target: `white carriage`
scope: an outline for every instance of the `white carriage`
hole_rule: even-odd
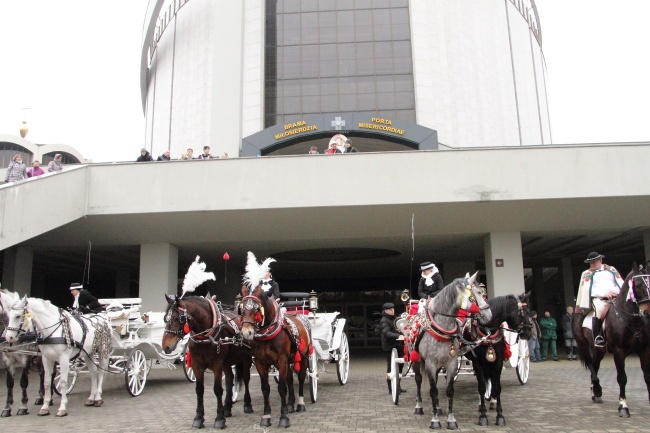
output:
[[[161,346],[162,339],[165,327],[164,318],[165,313],[157,312],[148,312],[141,315],[140,310],[142,302],[140,298],[122,298],[120,299],[100,299],[99,302],[107,308],[105,314],[110,323],[112,331],[112,350],[109,360],[108,373],[117,374],[124,374],[126,388],[131,395],[135,397],[143,392],[149,372],[152,368],[160,366],[175,369],[177,364],[184,364],[184,357],[187,344],[187,336],[180,342],[172,353],[166,354]],[[68,393],[72,390],[79,374],[87,373],[87,369],[82,360],[78,359],[71,362],[68,375]],[[55,378],[55,392],[60,393],[58,386],[59,380],[58,369]],[[189,373],[186,369],[186,376],[191,380]]]
[[[311,325],[311,338],[313,350],[309,357],[309,366],[308,373],[311,402],[316,403],[318,394],[318,383],[322,378],[324,373],[328,373],[325,366],[333,362],[336,366],[337,377],[340,385],[344,385],[348,382],[349,368],[349,346],[347,337],[344,331],[346,318],[338,318],[340,312],[318,313],[318,298],[315,292],[308,293],[294,292],[292,293],[280,293],[281,305],[290,313],[307,314]]]

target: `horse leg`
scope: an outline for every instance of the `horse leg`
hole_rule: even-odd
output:
[[[43,357],[42,360],[44,372],[44,378],[47,378],[44,381],[44,393],[45,399],[42,406],[38,413],[39,416],[46,416],[50,414],[49,407],[52,403],[52,397],[53,393],[51,388],[54,372],[55,362],[47,358]],[[62,376],[61,381],[65,381],[64,385],[64,389],[67,389],[67,370],[66,375]]]
[[[591,374],[592,400],[595,403],[603,404],[602,397],[602,387],[598,377],[598,373],[600,365],[603,355],[599,355],[598,353],[594,353],[591,363],[587,364]]]
[[[413,362],[411,366],[414,373],[415,380],[416,386],[416,404],[414,414],[419,415],[424,415],[421,395],[422,376],[421,371],[420,365],[421,366],[420,362]]]
[[[492,390],[492,399],[496,399],[496,422],[497,426],[505,426],[506,422],[505,418],[503,414],[501,403],[501,389],[500,378],[503,366],[503,362],[498,360],[492,365],[493,369],[491,376]]]
[[[262,391],[264,402],[264,408],[263,415],[260,422],[261,427],[271,427],[271,408],[269,399],[270,395],[270,391],[269,378],[268,373],[270,366],[267,365],[263,366],[261,364],[257,366],[258,362],[260,362],[256,356],[256,366],[258,370]]]
[[[204,428],[204,378],[205,368],[200,368],[195,364],[191,366],[196,376],[195,390],[197,401],[196,414],[193,421],[192,428]]]
[[[214,377],[214,383],[213,388],[215,395],[217,399],[217,415],[214,424],[214,428],[218,429],[222,429],[226,427],[226,420],[224,415],[223,394],[222,377],[223,373],[221,364],[216,366],[217,367],[213,367]],[[228,386],[228,373],[226,373],[226,386]],[[229,382],[230,382],[230,387],[232,390],[232,377]],[[232,371],[230,371],[230,375],[232,375]]]
[[[35,401],[35,405],[42,405],[44,402],[44,397],[45,393],[44,386],[45,376],[43,368],[42,360],[38,361],[36,361],[36,357],[34,362],[37,366],[38,371],[39,375],[39,396]]]
[[[250,369],[251,365],[243,363],[238,366],[243,369],[242,373],[245,390],[244,399],[244,413],[253,413],[252,401],[249,390],[250,374]]]
[[[479,408],[479,416],[478,425],[483,426],[488,426],[489,424],[487,416],[487,409],[485,401],[486,384],[485,380],[486,380],[483,370],[478,361],[473,361],[473,369],[477,379],[478,385],[478,390],[480,399]]]
[[[433,413],[430,425],[430,429],[441,429],[441,424],[438,417],[439,416],[437,408],[438,408],[438,391],[436,381],[437,383],[437,373],[434,372],[429,374],[430,395],[432,402]]]
[[[308,356],[304,356],[301,361],[300,366],[300,370],[298,373],[298,381],[299,385],[298,394],[298,399],[296,409],[297,412],[306,412],[306,406],[304,400],[304,384],[307,377],[307,372],[308,368],[309,360]]]
[[[22,404],[17,413],[17,415],[27,415],[29,412],[27,406],[28,399],[27,392],[28,383],[29,367],[29,361],[27,361],[24,366],[22,371],[20,383],[22,391],[22,398],[21,402]]]
[[[6,374],[7,398],[6,402],[6,406],[0,415],[2,417],[7,417],[11,416],[11,407],[13,404],[13,390],[14,384],[15,366],[11,363],[5,361],[5,365],[7,369]]]
[[[619,417],[630,417],[629,410],[626,401],[626,392],[625,392],[627,381],[627,376],[625,372],[625,355],[619,347],[614,352],[614,360],[617,372],[617,380],[619,387],[619,400],[618,413]]]
[[[94,407],[97,400],[98,382],[98,368],[93,359],[93,358],[88,356],[84,354],[83,358],[88,368],[91,381],[91,389],[90,394],[84,405],[88,407]],[[66,375],[67,378],[67,372]]]
[[[453,412],[454,386],[455,381],[453,379],[457,370],[457,358],[453,356],[450,360],[447,365],[446,372],[447,370],[447,383],[446,394],[448,401],[447,430],[448,429],[454,430],[459,428]]]
[[[64,353],[59,358],[59,365],[61,376],[60,382],[61,400],[59,408],[56,414],[57,417],[62,417],[67,416],[67,406],[68,374],[70,361],[69,356]],[[52,371],[54,368],[54,362],[48,360],[47,364],[52,364]],[[88,364],[89,370],[93,367]],[[92,380],[92,369],[90,375]],[[47,373],[47,366],[46,371]]]
[[[643,372],[644,380],[648,391],[649,399],[650,401],[650,347],[645,347],[647,348],[639,353],[640,362],[641,368]]]
[[[232,416],[233,396],[233,387],[236,379],[232,368],[224,365],[223,373],[225,377],[225,387],[224,410],[224,417],[228,418]]]
[[[289,364],[288,368],[287,381],[287,388],[288,394],[286,408],[288,413],[295,413],[295,393],[293,381],[293,370]]]
[[[287,400],[287,390],[289,382],[292,381],[292,373],[287,359],[280,361],[278,367],[279,377],[278,390],[280,395],[281,405],[281,413],[278,426],[286,428],[290,426],[290,421],[287,415],[288,411]]]

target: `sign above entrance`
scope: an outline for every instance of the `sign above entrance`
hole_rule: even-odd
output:
[[[437,131],[414,123],[399,119],[381,116],[371,113],[353,113],[324,114],[304,116],[283,124],[276,125],[244,138],[242,144],[242,156],[261,156],[277,149],[287,147],[299,142],[322,137],[331,137],[333,133],[341,133],[351,137],[369,137],[383,139],[419,150],[436,150],[438,146]]]

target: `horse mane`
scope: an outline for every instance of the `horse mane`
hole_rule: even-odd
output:
[[[507,308],[509,301],[515,299],[515,296],[511,294],[508,295],[500,296],[489,299],[490,308],[493,314],[493,318],[488,325],[500,325],[502,322],[507,320]]]
[[[458,285],[462,283],[465,280],[462,278],[456,278],[451,283],[446,286],[435,296],[431,306],[432,312],[447,314],[457,313],[451,309],[457,303],[458,295]]]

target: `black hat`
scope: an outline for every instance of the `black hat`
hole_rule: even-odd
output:
[[[597,252],[590,252],[587,257],[587,259],[583,262],[585,263],[589,263],[594,261],[600,259],[604,258],[605,256],[600,254]]]
[[[537,315],[537,312],[533,310],[533,311],[530,312],[530,317],[535,317],[533,316]]]
[[[69,290],[79,290],[83,289],[83,285],[78,283],[72,283],[70,286]]]
[[[431,262],[424,262],[420,264],[420,270],[422,270],[422,271],[429,268],[433,268],[434,266],[435,265]]]
[[[394,304],[389,302],[384,304],[383,303],[382,310],[386,310],[389,309],[394,308]]]

